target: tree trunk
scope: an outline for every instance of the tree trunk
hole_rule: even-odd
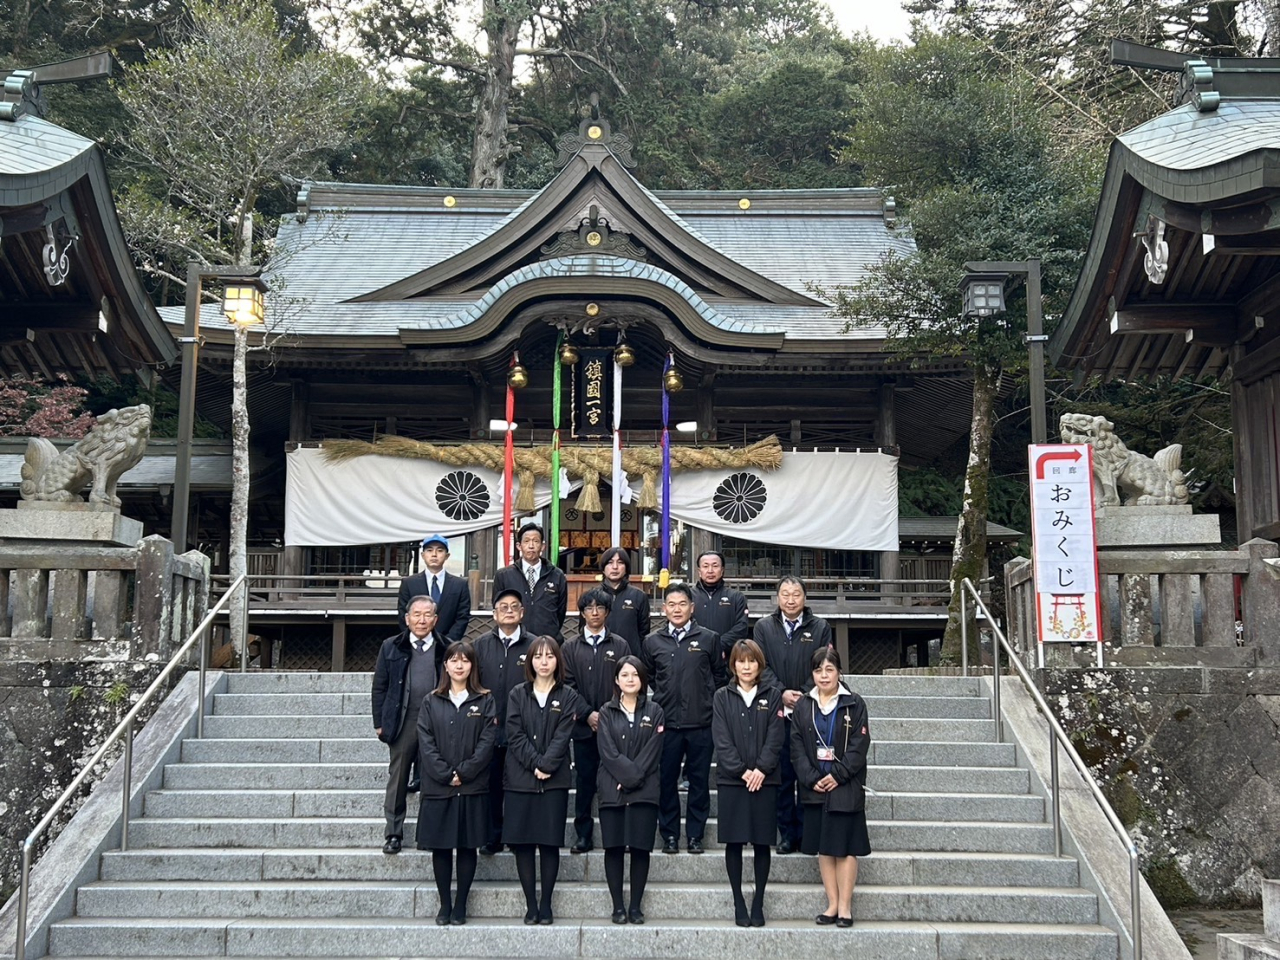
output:
[[[520,21],[503,13],[496,0],[485,0],[484,11],[488,44],[485,80],[477,103],[470,183],[470,187],[502,189],[509,146],[507,138],[508,111],[514,79],[514,61]]]
[[[230,506],[229,574],[232,580],[247,572],[247,531],[250,478],[249,445],[250,426],[247,405],[247,382],[246,365],[248,332],[244,326],[237,324],[234,328],[233,392],[232,397],[232,492]],[[232,597],[229,613],[232,642],[240,657],[247,656],[247,621],[244,615],[243,598],[246,591],[242,590]]]
[[[975,369],[969,455],[962,508],[959,518],[951,571],[952,593],[941,653],[943,663],[959,663],[961,659],[961,581],[966,578],[977,584],[983,572],[987,549],[987,521],[989,506],[990,451],[993,428],[993,410],[1000,372],[1000,367],[980,364]],[[973,617],[974,607],[970,596],[968,607],[968,655],[971,666],[980,663],[978,636]]]

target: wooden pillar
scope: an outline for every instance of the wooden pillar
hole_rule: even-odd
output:
[[[497,564],[495,553],[495,543],[501,535],[500,528],[485,528],[472,534],[468,537],[468,543],[478,562],[477,573],[481,582],[479,590],[473,590],[472,597],[474,606],[478,608],[492,608],[492,583],[496,574]],[[470,557],[467,564],[470,566]]]
[[[1262,451],[1252,451],[1247,389],[1238,379],[1233,378],[1230,388],[1231,412],[1234,470],[1237,489],[1236,506],[1238,535],[1243,538],[1252,537],[1255,523],[1254,498],[1258,494],[1253,489],[1253,484],[1246,480],[1251,474],[1249,459],[1251,455],[1263,455]],[[1246,356],[1244,345],[1236,344],[1229,350],[1233,366]],[[1270,423],[1270,412],[1257,410],[1261,422]]]
[[[346,631],[346,618],[338,617],[333,620],[332,627],[331,663],[330,670],[335,673],[344,671],[345,665]]]
[[[697,389],[696,404],[696,413],[698,428],[697,437],[699,441],[712,442],[717,441],[717,434],[714,395],[715,366],[708,364],[705,368]]]
[[[309,382],[299,379],[292,379],[291,384],[292,389],[289,430],[289,440],[300,444],[310,438],[309,399]]]
[[[471,437],[481,439],[489,437],[489,424],[491,416],[488,387],[482,370],[477,367],[469,370],[472,381],[472,411],[470,429]]]
[[[874,433],[875,442],[882,448],[891,448],[897,446],[896,433],[895,387],[893,382],[881,383],[879,390],[879,402]]]

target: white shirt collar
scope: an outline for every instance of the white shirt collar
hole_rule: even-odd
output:
[[[830,713],[839,700],[840,696],[849,696],[853,694],[841,681],[838,687],[837,696],[831,700],[830,705],[823,711],[821,701],[816,686],[812,687],[807,695],[814,701],[820,711],[826,714]]]
[[[534,564],[530,564],[522,559],[521,562],[523,572],[527,579],[530,571],[533,571],[540,576],[541,564],[541,560]]]
[[[739,685],[736,688],[737,693],[742,699],[745,705],[749,707],[754,699],[758,688],[758,684],[749,689],[745,689]]]
[[[423,644],[423,651],[430,650],[434,641],[434,632],[430,633],[424,638],[418,638],[410,632],[410,639],[412,644],[416,645],[420,643]]]
[[[514,633],[509,636],[504,634],[500,626],[497,631],[499,638],[507,648],[519,641],[521,634],[521,628],[518,624]]]
[[[447,573],[443,568],[438,574],[434,574],[428,569],[424,568],[423,571],[428,587],[433,577],[437,578],[438,583],[442,588],[443,586]]]

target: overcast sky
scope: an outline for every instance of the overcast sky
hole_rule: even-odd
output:
[[[898,0],[826,0],[841,27],[847,32],[866,30],[879,41],[906,40],[909,26],[909,17],[902,9]]]

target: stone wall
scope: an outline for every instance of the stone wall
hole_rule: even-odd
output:
[[[1043,670],[1036,680],[1138,845],[1147,879],[1167,909],[1192,905],[1258,904],[1262,879],[1280,877],[1280,668],[1163,667],[1159,668]]]
[[[0,903],[16,889],[20,876],[20,844],[164,666],[154,661],[54,661],[0,660]],[[68,822],[80,803],[74,800],[59,814],[39,851]],[[162,698],[158,698],[144,710],[141,720],[149,717]],[[91,780],[105,772],[106,764]]]

